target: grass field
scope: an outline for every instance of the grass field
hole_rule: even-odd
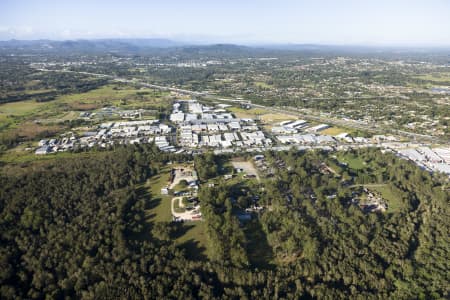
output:
[[[349,133],[352,131],[347,129],[338,127],[331,127],[321,131],[320,134],[324,135],[328,135],[335,136],[342,133]]]
[[[164,222],[164,221],[168,222],[172,220],[171,209],[171,196],[167,195],[161,195],[161,189],[168,184],[170,173],[170,168],[163,168],[160,173],[153,177],[147,182],[145,186],[150,192],[151,198],[149,208],[146,212],[146,215],[149,221]]]
[[[338,155],[338,159],[340,162],[347,163],[349,167],[356,170],[360,170],[366,168],[366,165],[364,161],[360,158],[349,153],[345,153],[347,154],[340,154]]]
[[[54,112],[61,113],[66,113],[68,107],[79,110],[93,109],[109,105],[113,105],[129,107],[161,104],[165,103],[162,98],[169,93],[154,92],[149,89],[145,90],[141,90],[133,88],[117,88],[113,85],[107,85],[94,90],[89,91],[85,93],[78,93],[58,96],[55,100],[46,102],[36,102],[32,100],[12,102],[0,105],[0,116],[4,115],[23,116],[32,113]]]
[[[237,107],[231,107],[227,109],[235,114],[239,118],[247,118],[258,119],[265,123],[274,124],[272,123],[288,120],[292,120],[297,117],[287,114],[279,113],[273,113],[265,109],[256,108],[248,109],[244,109]]]
[[[289,120],[293,120],[297,118],[296,117],[288,114],[276,113],[268,113],[260,116],[260,120],[264,122],[264,123],[268,123],[272,124],[276,122],[280,122]]]
[[[46,103],[40,102],[36,102],[32,100],[28,100],[30,101],[20,101],[3,104],[0,105],[0,116],[23,116],[28,114],[46,105]]]
[[[158,91],[155,92],[149,89],[141,90],[130,87],[124,88],[122,87],[118,88],[113,85],[107,85],[91,91],[84,93],[65,95],[58,97],[55,101],[56,103],[65,104],[76,110],[90,110],[109,105],[120,106],[126,108],[132,108],[138,106],[140,107],[148,105],[164,104],[161,100],[162,97],[168,95],[168,93],[162,93]]]
[[[116,105],[124,109],[140,108],[144,108],[152,110],[157,110],[162,106],[166,106],[170,103],[166,100],[167,92],[161,92],[148,89],[143,90],[115,85],[108,85],[83,93],[78,93],[58,96],[55,100],[44,102],[37,102],[33,100],[19,101],[0,105],[0,130],[2,133],[21,136],[30,139],[35,139],[38,135],[47,131],[51,134],[58,133],[61,128],[57,128],[51,123],[58,123],[78,118],[80,111],[93,110],[106,106]],[[53,125],[48,127],[35,125],[31,123],[37,120],[43,124]]]
[[[394,186],[393,186],[388,183],[384,184],[372,184],[356,185],[352,187],[357,187],[362,186],[366,188],[370,191],[380,193],[382,198],[388,203],[388,207],[387,212],[390,213],[397,213],[402,211],[406,206],[404,201],[401,196],[401,192]]]
[[[151,196],[146,215],[147,222],[168,222],[172,221],[171,206],[171,201],[172,197],[168,195],[161,195],[161,188],[167,185],[170,175],[171,167],[166,167],[161,169],[159,174],[150,178],[144,186],[149,191]],[[177,223],[177,229],[175,235],[175,243],[181,248],[185,250],[188,257],[197,260],[204,259],[207,255],[207,249],[206,234],[204,222],[193,222]]]
[[[207,242],[206,227],[205,222],[199,221],[194,222],[190,222],[180,223],[178,232],[179,236],[177,236],[176,240],[176,244],[181,248],[185,250],[188,257],[195,260],[204,260],[208,255]]]
[[[269,113],[268,112],[268,110],[257,108],[245,109],[238,107],[229,107],[228,110],[236,115],[236,117],[241,118],[252,118],[254,119],[261,115]]]
[[[272,85],[265,83],[267,82],[258,81],[253,83],[255,84],[254,85],[258,87],[268,89],[272,88]]]
[[[423,80],[432,81],[437,83],[444,82],[450,82],[450,73],[440,73],[438,74],[434,73],[430,73],[432,74],[428,74],[415,76],[413,77],[415,78]]]

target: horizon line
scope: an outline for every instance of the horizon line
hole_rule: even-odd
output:
[[[387,43],[365,42],[354,42],[350,43],[340,42],[297,42],[265,41],[229,41],[211,38],[210,40],[186,39],[175,39],[168,37],[88,37],[81,37],[77,38],[70,38],[66,39],[62,38],[38,38],[34,39],[24,38],[12,38],[4,39],[0,38],[0,42],[11,42],[15,41],[26,42],[33,42],[46,41],[57,42],[80,41],[125,40],[161,40],[181,44],[179,46],[194,46],[199,45],[203,46],[212,45],[230,45],[254,47],[275,46],[320,46],[324,47],[328,46],[333,47],[360,47],[383,48],[446,48],[450,47],[450,44],[428,43],[420,43],[416,42],[406,43]]]

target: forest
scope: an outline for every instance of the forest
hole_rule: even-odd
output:
[[[440,177],[434,177],[410,163],[372,149],[350,153],[363,161],[359,167],[341,162],[342,153],[296,152],[265,153],[266,159],[275,169],[273,174],[251,188],[243,183],[224,182],[214,187],[201,186],[199,196],[211,251],[207,260],[193,260],[170,238],[177,225],[173,223],[147,223],[144,212],[154,195],[143,197],[135,187],[156,175],[171,161],[189,161],[193,157],[160,153],[154,145],[119,147],[114,150],[94,152],[90,155],[3,167],[0,177],[0,299],[108,299],[117,298],[140,299],[196,299],[201,298],[232,299],[307,299],[322,298],[345,299],[443,299],[449,296],[448,228],[449,200],[448,188]],[[387,183],[393,191],[398,206],[381,213],[366,213],[351,202],[353,186]],[[228,158],[209,155],[194,157],[201,182],[220,175],[221,165]],[[250,245],[253,233],[248,226],[259,224],[261,238],[273,258],[267,265],[255,263]],[[235,214],[255,199],[265,210],[253,216],[251,223],[240,222]],[[340,176],[323,170],[324,163],[333,168]]]

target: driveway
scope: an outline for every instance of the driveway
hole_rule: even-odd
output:
[[[195,206],[193,210],[189,211],[185,210],[187,211],[181,213],[175,212],[174,205],[176,201],[179,201],[179,207],[184,207],[183,203],[182,202],[182,197],[173,197],[171,201],[171,212],[174,217],[178,220],[189,221],[197,221],[202,220],[201,217],[201,213],[199,212],[200,206]],[[200,218],[197,217],[200,216]],[[196,217],[198,218],[193,218]]]

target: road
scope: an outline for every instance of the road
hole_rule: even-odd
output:
[[[365,123],[354,120],[346,120],[334,118],[327,116],[322,116],[308,112],[307,114],[294,107],[285,106],[281,107],[270,107],[258,104],[254,104],[249,101],[244,101],[222,98],[218,96],[205,93],[170,87],[153,84],[136,79],[129,79],[117,77],[110,75],[86,72],[65,70],[50,70],[40,68],[39,71],[48,72],[60,72],[75,73],[105,78],[118,82],[138,85],[149,88],[180,93],[203,98],[201,99],[215,101],[236,103],[237,102],[242,102],[250,104],[253,107],[260,108],[277,113],[289,114],[297,118],[349,128],[366,131],[379,134],[393,134],[411,139],[411,138],[418,142],[431,142],[435,143],[439,142],[448,143],[448,141],[442,141],[440,138],[433,136],[414,133],[401,130],[397,130],[374,123]]]

